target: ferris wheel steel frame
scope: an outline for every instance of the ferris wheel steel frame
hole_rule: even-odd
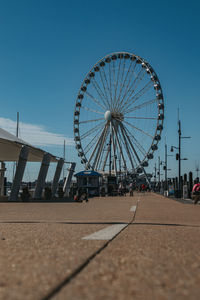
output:
[[[164,97],[159,79],[151,65],[142,58],[136,55],[126,52],[116,52],[105,56],[92,67],[85,77],[80,88],[76,101],[74,113],[74,138],[78,155],[81,159],[81,163],[85,165],[86,170],[93,169],[104,173],[109,165],[109,173],[113,173],[116,175],[120,173],[141,173],[142,170],[146,175],[145,169],[148,165],[148,161],[153,158],[154,151],[158,150],[158,144],[161,139],[161,134],[163,129],[164,115]],[[144,125],[147,120],[154,122],[151,126]],[[139,115],[134,114],[143,112],[150,115],[147,116]],[[143,146],[142,141],[148,138],[148,142]],[[148,93],[155,98],[146,99]],[[141,122],[139,127],[136,122]],[[89,129],[85,128],[89,125]],[[129,66],[127,61],[130,61]],[[149,111],[151,108],[151,115]]]

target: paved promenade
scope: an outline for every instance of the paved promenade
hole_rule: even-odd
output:
[[[178,202],[153,193],[135,193],[133,197],[111,197],[90,199],[88,203],[0,203],[0,299],[17,299],[21,300],[42,299],[69,300],[134,299],[154,300],[159,299],[189,300],[200,299],[200,205],[187,204]]]

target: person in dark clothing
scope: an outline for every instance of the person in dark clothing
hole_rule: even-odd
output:
[[[81,194],[81,196],[80,196],[82,201],[86,200],[84,201],[88,202],[88,198],[87,191],[88,190],[84,189]]]
[[[74,197],[74,201],[79,202],[83,202],[85,200],[87,203],[88,201],[87,191],[85,189],[79,188],[77,191],[75,196]]]

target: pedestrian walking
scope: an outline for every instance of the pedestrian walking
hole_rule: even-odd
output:
[[[118,188],[118,192],[119,196],[122,196],[123,188],[122,182],[120,182]]]
[[[84,199],[87,203],[89,201],[88,198],[87,191],[85,188],[81,194],[81,200],[84,201]]]
[[[133,183],[131,182],[129,186],[129,195],[132,196],[133,196]]]
[[[197,202],[200,201],[200,182],[198,182],[194,184],[192,191],[192,199],[194,200],[194,204],[195,204],[199,203]]]

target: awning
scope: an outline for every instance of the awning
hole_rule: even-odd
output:
[[[33,162],[41,162],[43,158],[44,153],[46,153],[44,150],[37,148],[26,142],[21,139],[20,139],[8,132],[1,128],[0,129],[0,161],[18,161],[19,155],[22,147],[25,145],[29,147],[29,150],[28,161]],[[51,162],[56,162],[58,161],[57,157],[51,154]]]
[[[89,171],[82,171],[78,173],[77,173],[73,176],[77,177],[84,176],[94,176],[92,177],[96,176],[101,177],[102,175],[101,174],[97,172],[92,170],[87,170]]]

